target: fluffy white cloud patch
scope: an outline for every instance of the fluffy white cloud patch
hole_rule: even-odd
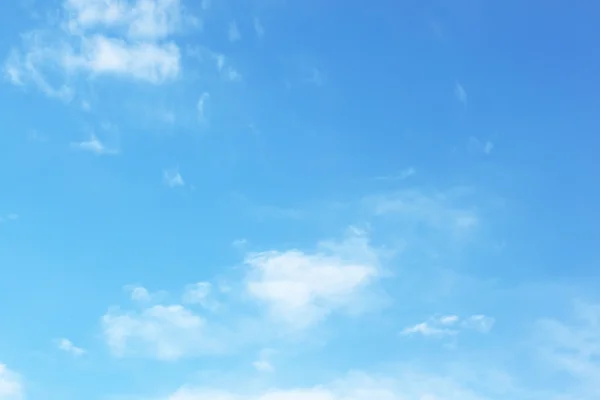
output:
[[[19,400],[23,398],[24,392],[22,382],[20,376],[16,373],[12,371],[5,365],[0,363],[0,400]]]
[[[378,275],[378,257],[376,252],[369,244],[367,236],[363,233],[355,230],[349,234],[347,238],[340,242],[321,242],[316,253],[306,253],[298,250],[260,252],[249,255],[245,261],[250,270],[245,287],[251,296],[265,304],[272,316],[294,327],[304,328],[314,323],[333,311],[342,309],[351,304],[356,296],[360,295],[362,289],[374,280]]]
[[[180,49],[170,37],[181,30],[194,18],[187,17],[178,0],[65,0],[58,25],[45,30],[36,30],[25,34],[22,49],[11,51],[4,67],[5,76],[15,85],[33,84],[49,96],[68,101],[74,96],[73,83],[79,73],[89,77],[108,75],[133,79],[154,84],[160,84],[177,78],[180,71]]]
[[[212,346],[206,331],[206,321],[199,315],[180,305],[155,305],[139,311],[125,312],[118,308],[109,311],[102,319],[104,334],[109,347],[115,356],[147,356],[164,360],[174,360],[188,355],[211,350]]]

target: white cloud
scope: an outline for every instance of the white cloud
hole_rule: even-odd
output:
[[[488,333],[493,327],[495,323],[495,319],[491,317],[483,315],[474,315],[466,319],[463,323],[466,328],[473,329],[481,333]]]
[[[457,315],[445,315],[431,318],[428,320],[406,328],[401,331],[401,335],[409,336],[418,334],[424,336],[440,336],[455,335],[460,332],[457,325],[460,319]],[[463,328],[475,330],[481,333],[488,333],[492,328],[495,321],[493,318],[483,315],[473,315],[464,320],[461,325]],[[449,328],[452,326],[456,326],[453,329]]]
[[[209,93],[205,92],[200,95],[200,96],[197,103],[197,109],[199,118],[203,121],[206,120],[206,112],[207,104],[210,98],[210,97]]]
[[[235,42],[241,39],[241,35],[235,21],[234,21],[229,24],[228,33],[228,38],[230,42]]]
[[[177,169],[172,169],[168,170],[164,170],[163,173],[163,180],[166,185],[172,188],[179,187],[181,187],[185,185],[185,183],[181,175]]]
[[[468,99],[467,94],[465,90],[461,84],[457,82],[455,85],[455,93],[456,99],[460,102],[464,104],[467,104]]]
[[[260,21],[256,16],[253,21],[253,24],[256,35],[260,38],[261,38],[264,36],[265,32],[264,28]]]
[[[102,317],[103,330],[108,345],[113,354],[117,356],[127,356],[131,355],[148,356],[164,360],[174,360],[190,354],[196,354],[197,351],[210,349],[210,341],[206,337],[205,328],[206,324],[203,318],[180,305],[155,305],[137,312],[124,312],[117,308],[110,311]]]
[[[212,292],[212,284],[209,282],[197,282],[197,283],[186,286],[184,293],[182,297],[182,302],[186,304],[195,304],[199,305],[208,310],[212,311],[216,311],[219,305],[211,296]]]
[[[147,289],[143,287],[139,286],[134,286],[129,288],[131,299],[135,301],[142,302],[147,302],[151,300],[151,296]]]
[[[261,350],[257,359],[252,364],[257,371],[262,372],[274,372],[275,369],[271,361],[272,356],[276,353],[271,349],[264,349]]]
[[[475,154],[479,154],[490,155],[494,147],[493,143],[490,140],[483,142],[478,139],[474,137],[470,137],[467,144],[467,150]]]
[[[441,328],[432,326],[431,323],[426,322],[422,322],[410,327],[405,328],[401,332],[402,335],[410,335],[419,334],[425,336],[437,336],[452,335],[457,334],[457,331],[445,328]]]
[[[70,354],[77,357],[83,355],[87,352],[84,349],[76,346],[69,340],[65,338],[62,338],[58,340],[57,345],[59,349]]]
[[[341,242],[322,242],[317,252],[309,254],[296,250],[282,252],[270,251],[250,254],[245,261],[249,268],[246,289],[251,296],[265,304],[272,316],[298,328],[304,328],[314,323],[335,310],[342,309],[351,304],[365,286],[378,276],[378,258],[376,252],[369,244],[368,237],[364,233],[354,230]]]
[[[417,170],[413,167],[409,167],[399,172],[397,175],[391,175],[381,176],[374,178],[377,180],[384,181],[403,180],[408,178],[416,174]]]
[[[156,84],[175,79],[180,73],[180,50],[174,43],[159,44],[139,42],[129,43],[124,40],[111,38],[101,35],[96,35],[82,40],[80,53],[64,54],[64,67],[69,71],[87,71],[93,75],[111,75],[127,77]]]
[[[120,0],[65,0],[64,9],[68,16],[66,23],[68,30],[75,34],[80,34],[86,31],[101,28],[123,28],[126,32],[127,36],[133,39],[161,39],[181,29],[183,21],[182,11],[179,0],[138,0],[134,1]]]
[[[392,377],[374,377],[360,373],[353,373],[342,379],[330,383],[301,388],[273,388],[257,392],[247,393],[228,390],[217,390],[206,388],[183,387],[170,396],[167,400],[484,400],[489,398],[465,388],[458,382],[448,378],[429,375],[407,371],[403,371]]]
[[[575,382],[569,393],[573,399],[588,400],[600,398],[600,304],[593,304],[578,302],[575,305],[574,321],[569,322],[547,319],[538,320],[537,327],[539,349],[544,360],[554,370],[571,378]]]
[[[24,391],[22,382],[20,376],[16,373],[12,371],[5,365],[0,363],[0,400],[21,400],[24,396]]]
[[[91,135],[88,140],[77,142],[71,143],[71,148],[78,150],[91,152],[98,155],[113,155],[118,154],[118,150],[109,148],[103,143],[94,135]]]
[[[62,19],[58,26],[24,33],[22,51],[11,50],[4,67],[4,76],[15,85],[33,84],[49,96],[69,101],[74,97],[73,85],[79,73],[87,77],[106,75],[133,79],[154,84],[160,84],[177,78],[180,71],[180,52],[178,46],[167,38],[181,30],[194,17],[186,17],[178,0],[67,0],[63,2]]]

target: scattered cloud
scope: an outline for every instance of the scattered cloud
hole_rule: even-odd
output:
[[[97,136],[92,134],[89,138],[90,139],[79,142],[72,142],[70,145],[72,149],[83,151],[91,152],[97,155],[115,155],[119,153],[118,150],[107,147],[103,142],[101,142]]]
[[[253,25],[256,35],[260,38],[264,37],[265,31],[263,26],[260,21],[256,16],[253,20]]]
[[[575,384],[569,394],[575,399],[589,400],[600,398],[600,304],[586,303],[579,301],[575,303],[573,321],[567,322],[551,319],[542,319],[537,322],[537,341],[542,359],[555,371],[573,380]],[[571,396],[566,398],[571,400]]]
[[[495,320],[484,315],[474,315],[467,318],[463,321],[456,315],[445,315],[431,318],[427,321],[406,328],[401,331],[401,335],[406,335],[439,336],[455,335],[459,333],[459,328],[471,329],[483,333],[488,333],[493,327]],[[459,321],[462,322],[459,326]]]
[[[23,42],[20,49],[13,49],[8,56],[4,66],[4,76],[15,85],[33,84],[49,96],[69,102],[75,95],[73,86],[79,73],[91,79],[103,75],[127,78],[158,85],[176,79],[180,72],[180,51],[178,46],[168,39],[174,34],[182,32],[185,27],[194,25],[194,17],[181,6],[179,0],[146,0],[124,1],[111,0],[101,1],[65,0],[62,5],[61,17],[54,25],[22,34]],[[57,81],[62,83],[50,84]]]
[[[0,400],[20,400],[24,398],[24,390],[21,378],[18,374],[11,370],[4,364],[0,364]]]
[[[233,247],[238,249],[242,249],[246,247],[248,243],[248,240],[244,238],[240,238],[233,241],[232,244]]]
[[[258,359],[253,362],[254,369],[260,372],[274,372],[275,369],[271,361],[272,356],[275,354],[275,351],[271,349],[262,349],[259,353]]]
[[[181,305],[155,305],[139,311],[124,312],[119,308],[112,309],[102,317],[102,325],[105,338],[112,353],[117,357],[132,356],[147,356],[163,360],[175,360],[202,350],[210,350],[210,340],[206,338],[205,323],[203,318]]]
[[[467,148],[470,152],[478,154],[490,155],[495,145],[490,141],[481,141],[474,137],[470,137],[467,144]]]
[[[197,103],[197,107],[198,115],[201,121],[206,121],[207,117],[206,112],[207,106],[208,100],[209,102],[210,97],[208,92],[203,92],[200,96]]]
[[[132,286],[130,287],[126,287],[130,293],[131,299],[137,302],[147,302],[151,300],[152,298],[150,294],[146,288],[139,286]]]
[[[423,226],[455,235],[460,235],[470,232],[480,224],[480,217],[476,209],[469,204],[472,191],[466,188],[456,188],[446,191],[429,191],[414,189],[401,190],[390,194],[369,197],[365,199],[366,206],[377,216],[394,217],[401,218],[409,226]]]
[[[326,82],[327,79],[324,73],[319,69],[315,67],[310,70],[309,76],[305,78],[306,83],[308,83],[317,86],[323,86]]]
[[[342,242],[322,242],[317,252],[309,253],[293,250],[283,252],[272,251],[253,253],[246,257],[245,262],[249,269],[246,285],[246,290],[250,296],[265,304],[271,316],[297,328],[308,327],[333,311],[342,309],[352,303],[355,297],[360,295],[362,289],[378,277],[378,256],[376,250],[371,247],[367,235],[357,230],[352,230]]]
[[[166,185],[172,188],[179,187],[181,187],[185,185],[185,183],[181,175],[178,170],[179,169],[170,169],[168,170],[164,170],[163,173],[163,180]]]
[[[168,400],[351,400],[485,400],[490,399],[484,394],[480,394],[466,388],[458,381],[451,378],[424,374],[407,370],[398,372],[391,377],[386,377],[375,376],[363,373],[352,373],[341,379],[329,383],[301,388],[273,388],[263,391],[247,393],[228,390],[218,390],[206,388],[183,387],[168,397]]]
[[[241,39],[241,35],[236,22],[234,21],[229,24],[228,33],[228,38],[230,42],[235,42],[240,40]]]
[[[212,292],[212,284],[209,282],[198,282],[193,284],[186,286],[184,293],[182,297],[182,302],[185,304],[194,304],[199,305],[205,309],[213,312],[217,310],[219,306],[218,302],[211,296]]]
[[[65,338],[62,338],[58,340],[57,345],[59,349],[74,356],[78,357],[83,355],[87,352],[84,349],[76,346],[69,340]]]
[[[455,85],[455,89],[454,91],[456,99],[460,102],[464,104],[467,104],[468,100],[467,94],[464,88],[461,84],[457,82]]]
[[[463,322],[463,326],[468,329],[472,329],[477,331],[481,333],[488,333],[493,327],[495,323],[495,319],[491,317],[483,315],[473,315],[468,318]]]
[[[408,178],[416,174],[417,170],[413,167],[409,167],[394,175],[386,175],[377,177],[374,179],[381,181],[390,181],[403,180]]]

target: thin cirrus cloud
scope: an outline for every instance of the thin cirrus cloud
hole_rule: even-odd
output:
[[[91,135],[88,139],[80,142],[73,142],[69,145],[72,149],[86,152],[90,152],[99,155],[115,155],[119,153],[118,149],[110,148],[104,143],[95,135]]]

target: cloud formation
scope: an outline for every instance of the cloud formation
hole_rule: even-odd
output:
[[[359,296],[361,291],[378,277],[378,256],[376,250],[371,247],[366,233],[356,230],[351,230],[346,238],[339,242],[321,242],[317,252],[310,254],[295,250],[283,252],[274,251],[255,253],[246,257],[245,262],[249,267],[246,289],[250,295],[267,306],[271,316],[297,328],[307,327],[337,310],[342,310],[353,303],[355,296]]]
[[[24,390],[22,382],[20,377],[16,372],[12,371],[5,365],[0,363],[0,400],[19,400],[23,399],[24,395]]]

